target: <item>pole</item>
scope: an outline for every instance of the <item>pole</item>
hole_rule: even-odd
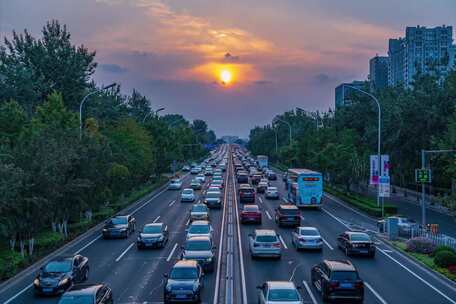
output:
[[[277,155],[278,149],[278,133],[276,129],[274,127],[275,137],[275,151]]]
[[[425,196],[425,183],[422,183],[421,188],[421,194],[422,220],[422,227],[425,228],[426,226],[426,215]],[[421,150],[421,168],[424,169],[425,169],[425,150]]]

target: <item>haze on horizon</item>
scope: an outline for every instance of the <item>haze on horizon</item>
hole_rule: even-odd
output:
[[[200,118],[206,120],[218,135],[238,135],[246,138],[251,127],[268,123],[274,115],[298,106],[310,110],[326,110],[334,105],[334,88],[341,82],[367,78],[369,58],[387,53],[388,39],[403,36],[406,26],[422,26],[456,25],[456,1],[452,0],[358,1],[305,0],[257,1],[235,0],[227,1],[177,0],[40,0],[37,6],[34,0],[0,0],[0,37],[9,36],[13,30],[20,32],[25,28],[37,36],[47,20],[56,19],[68,26],[74,43],[86,45],[89,49],[97,51],[96,60],[99,64],[94,80],[99,83],[119,82],[125,94],[135,88],[150,98],[155,109],[164,106],[169,113],[180,113],[191,119]],[[220,75],[228,68],[231,74],[229,83],[222,83]]]

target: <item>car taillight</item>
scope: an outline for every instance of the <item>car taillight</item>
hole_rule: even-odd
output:
[[[363,281],[357,281],[355,284],[355,288],[357,289],[361,289],[365,286],[364,285]]]
[[[278,248],[282,247],[281,246],[281,244],[279,243],[275,243],[274,242],[273,247]]]
[[[329,286],[330,289],[334,289],[338,287],[339,287],[340,283],[337,281],[330,281]]]

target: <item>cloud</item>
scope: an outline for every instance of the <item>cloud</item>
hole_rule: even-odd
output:
[[[101,64],[98,66],[102,71],[106,72],[111,73],[124,73],[128,71],[128,69],[116,64]]]

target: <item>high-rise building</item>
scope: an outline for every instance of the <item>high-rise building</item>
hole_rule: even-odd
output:
[[[388,86],[388,56],[378,56],[378,55],[370,59],[369,66],[369,78],[372,89],[382,89]]]
[[[443,80],[451,69],[450,62],[450,55],[452,51],[453,35],[453,28],[446,25],[433,28],[428,28],[419,26],[406,28],[406,34],[404,38],[394,39],[390,39],[388,52],[389,58],[389,66],[388,81],[389,85],[395,85],[402,84],[408,87],[412,85],[415,75],[419,73],[436,75]]]
[[[353,89],[350,88],[346,86],[349,86],[354,87],[360,89],[364,89],[365,83],[365,81],[356,81],[356,80],[350,83],[343,83],[336,87],[335,90],[335,105],[336,109],[343,106],[350,105],[352,102],[351,97],[354,93],[356,94]]]

